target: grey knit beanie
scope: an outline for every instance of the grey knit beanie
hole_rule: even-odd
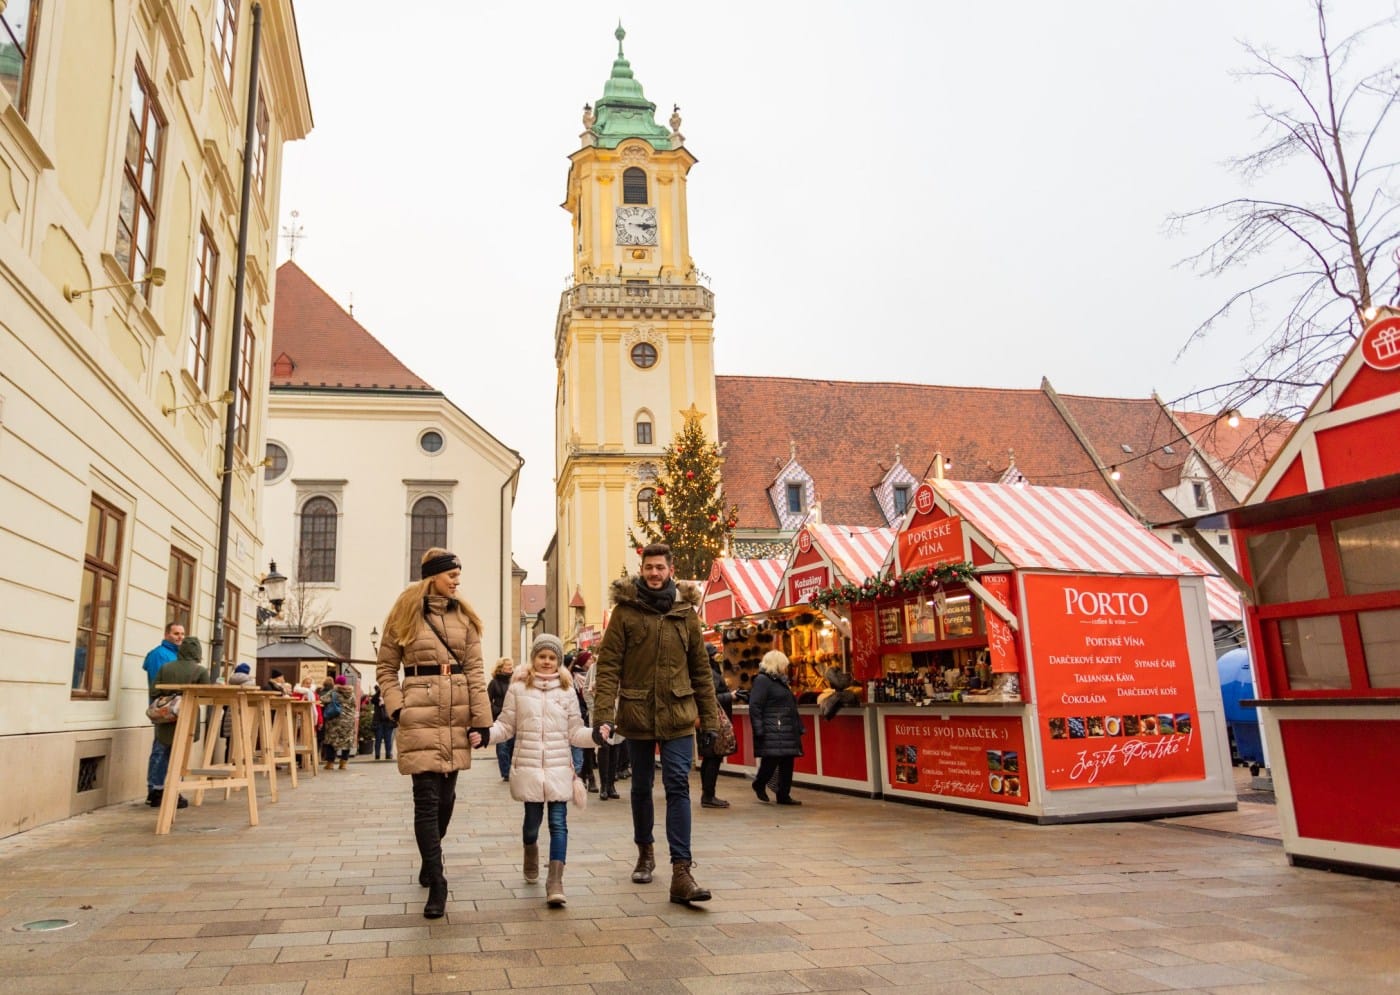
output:
[[[548,649],[553,651],[562,664],[563,654],[563,647],[562,642],[558,636],[547,633],[542,633],[535,638],[531,646],[530,655],[531,661],[542,649]]]

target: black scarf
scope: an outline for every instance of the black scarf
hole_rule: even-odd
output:
[[[635,583],[637,598],[640,602],[660,614],[665,614],[669,612],[675,603],[677,595],[677,589],[674,579],[668,579],[667,584],[659,590],[653,590],[647,586],[644,579],[638,577]]]

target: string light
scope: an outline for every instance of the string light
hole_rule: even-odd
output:
[[[1231,408],[1224,412],[1223,417],[1227,424],[1231,428],[1238,428],[1241,422],[1241,417],[1240,413],[1237,409]]]
[[[1121,480],[1122,475],[1117,465],[1116,464],[1112,466],[1110,474],[1110,479],[1116,482],[1117,481]]]

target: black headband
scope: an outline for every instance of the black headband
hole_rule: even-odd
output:
[[[460,569],[461,563],[456,554],[446,553],[430,559],[422,564],[420,576],[422,580],[455,569]]]

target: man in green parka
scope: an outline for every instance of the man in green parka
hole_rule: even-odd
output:
[[[154,701],[160,694],[154,687],[160,684],[211,684],[209,671],[201,662],[202,648],[199,640],[193,636],[186,636],[180,644],[176,659],[161,667],[149,689],[150,700]],[[161,767],[167,769],[176,723],[154,723],[155,743],[153,750],[163,751]],[[151,791],[148,803],[158,808],[163,800],[164,787]],[[188,801],[181,796],[178,800],[178,808],[187,808]]]
[[[710,900],[711,893],[696,884],[691,873],[689,779],[698,720],[702,743],[718,736],[719,722],[714,686],[698,614],[700,594],[693,584],[674,582],[671,547],[658,543],[643,548],[640,577],[615,580],[610,590],[614,607],[598,652],[595,670],[594,739],[602,746],[614,730],[627,740],[632,769],[630,797],[638,859],[631,877],[635,883],[650,883],[654,866],[654,757],[659,745],[666,802],[666,831],[672,866],[670,901],[685,904]]]

